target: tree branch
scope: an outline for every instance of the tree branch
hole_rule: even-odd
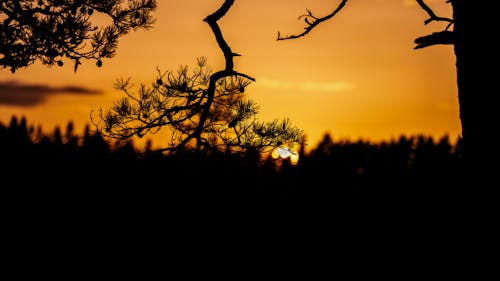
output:
[[[299,16],[299,20],[303,18],[305,22],[307,25],[304,32],[295,35],[281,36],[281,33],[278,31],[277,41],[284,40],[295,39],[306,35],[321,23],[328,20],[333,17],[343,9],[348,0],[342,0],[341,2],[335,10],[326,16],[321,18],[315,17],[310,10],[307,9],[307,14],[306,14]]]
[[[226,63],[226,70],[232,71],[234,65],[233,62],[233,58],[236,54],[232,53],[231,49],[223,37],[222,32],[217,22],[220,19],[225,15],[233,4],[235,0],[226,0],[218,10],[204,19],[204,21],[208,23],[212,31],[215,36],[216,40],[224,55]]]
[[[426,25],[433,21],[444,21],[449,23],[443,31],[439,32],[435,32],[431,34],[424,36],[419,37],[414,40],[415,45],[414,49],[419,49],[435,45],[451,44],[455,44],[454,33],[448,30],[453,24],[454,20],[449,18],[437,16],[433,10],[422,0],[416,0],[420,7],[429,15],[428,19],[424,21],[425,26]],[[451,1],[447,0],[446,3],[450,3]]]
[[[225,67],[213,73],[202,58],[198,59],[198,68],[190,75],[187,68],[181,66],[177,73],[160,73],[152,88],[142,85],[136,97],[128,94],[129,81],[118,82],[115,88],[125,92],[128,97],[120,101],[110,110],[104,114],[100,110],[99,117],[104,126],[94,123],[107,136],[124,139],[135,135],[140,137],[162,126],[169,126],[172,131],[172,139],[168,147],[155,151],[160,152],[172,152],[189,150],[231,153],[243,153],[247,150],[264,152],[264,148],[289,143],[302,142],[302,131],[292,126],[286,120],[279,124],[275,121],[271,123],[257,123],[255,117],[258,108],[250,101],[246,101],[243,95],[246,86],[256,79],[235,70],[233,60],[239,54],[233,53],[217,22],[227,13],[234,3],[234,0],[225,0],[218,10],[202,20],[208,23],[225,58]]]
[[[429,15],[429,19],[425,20],[424,24],[426,25],[433,21],[445,21],[451,23],[447,26],[446,30],[447,29],[453,24],[453,19],[448,18],[444,17],[440,17],[436,15],[432,9],[423,1],[425,0],[416,0],[416,1],[425,12]],[[449,2],[448,0],[447,3]]]
[[[455,44],[454,33],[450,31],[445,30],[440,32],[435,32],[429,35],[424,36],[416,38],[413,42],[417,44],[414,48],[415,49],[419,49],[424,48],[430,46],[441,44]]]
[[[216,11],[204,19],[208,24],[212,30],[217,42],[225,57],[225,69],[217,72],[211,75],[209,85],[207,91],[207,99],[200,117],[200,120],[196,129],[192,134],[180,143],[181,146],[187,143],[194,136],[197,140],[197,144],[201,146],[201,134],[202,132],[210,112],[210,108],[213,102],[216,90],[216,82],[220,79],[235,75],[239,75],[254,81],[255,79],[246,75],[241,74],[233,70],[234,64],[233,57],[240,55],[233,53],[223,36],[222,32],[217,22],[219,20],[226,14],[234,3],[234,0],[225,0],[221,7]]]

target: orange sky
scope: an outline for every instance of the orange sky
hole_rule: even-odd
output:
[[[435,23],[425,26],[426,14],[410,0],[351,0],[337,17],[321,25],[306,37],[290,41],[275,41],[278,30],[284,35],[301,32],[304,24],[296,19],[309,8],[318,16],[323,16],[334,7],[339,1],[274,0],[236,0],[234,6],[220,22],[223,33],[233,51],[243,56],[235,58],[235,69],[256,78],[256,83],[250,85],[245,93],[261,106],[259,118],[264,121],[287,117],[308,135],[308,148],[314,147],[325,132],[330,132],[334,138],[367,139],[375,141],[397,137],[402,134],[424,134],[439,137],[448,133],[453,140],[460,134],[461,128],[459,119],[454,55],[452,46],[437,46],[415,51],[413,41],[417,37],[439,30],[441,26]],[[47,133],[57,125],[64,128],[69,120],[74,120],[77,134],[82,132],[84,125],[89,123],[90,111],[102,107],[106,109],[123,95],[111,88],[116,79],[129,77],[137,84],[144,83],[148,84],[156,79],[156,68],[163,70],[176,70],[179,65],[195,65],[197,57],[205,56],[213,70],[223,68],[223,57],[207,24],[201,20],[220,6],[223,1],[193,0],[174,1],[158,0],[157,23],[149,31],[138,31],[121,38],[116,57],[104,61],[103,68],[97,68],[93,62],[87,61],[74,73],[70,61],[63,67],[49,67],[36,64],[12,74],[6,69],[0,71],[0,82],[4,87],[14,80],[19,85],[32,84],[52,86],[38,101],[25,99],[23,104],[15,105],[16,99],[8,103],[0,97],[0,122],[8,123],[12,115],[25,116],[30,124],[40,124]],[[439,15],[449,16],[451,12],[444,0],[428,1]],[[62,86],[82,87],[101,92],[74,94]],[[163,139],[157,135],[152,141],[161,147]]]

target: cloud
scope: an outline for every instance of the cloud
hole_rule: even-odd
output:
[[[306,91],[311,91],[332,92],[340,92],[347,91],[351,90],[355,88],[354,84],[348,82],[342,81],[337,81],[335,82],[308,82],[300,83],[299,86],[300,89]]]
[[[291,89],[303,91],[316,92],[342,92],[349,91],[355,88],[357,86],[352,83],[344,81],[324,82],[315,82],[309,81],[292,83],[294,82],[289,82],[278,80],[262,78],[257,80],[257,85],[269,88],[280,89],[285,89],[283,90]]]
[[[79,86],[72,86],[54,87],[43,84],[29,84],[19,83],[12,80],[10,81],[0,81],[0,105],[4,105],[28,107],[38,105],[46,101],[51,96],[60,94],[81,95],[93,95],[100,94],[103,92],[95,89],[91,89]]]

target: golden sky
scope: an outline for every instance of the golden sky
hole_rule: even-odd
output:
[[[316,28],[307,36],[296,40],[276,41],[278,30],[284,35],[302,32],[304,24],[296,19],[309,8],[318,16],[324,16],[335,7],[339,1],[309,0],[236,0],[234,6],[219,23],[226,39],[233,51],[243,56],[235,58],[235,69],[256,78],[256,82],[250,85],[245,93],[260,106],[259,120],[266,122],[287,117],[305,132],[308,138],[308,149],[313,148],[325,133],[329,132],[335,138],[385,140],[405,134],[424,134],[438,137],[448,134],[453,140],[460,135],[461,129],[459,117],[454,54],[452,46],[435,46],[415,51],[413,41],[417,37],[439,30],[443,27],[435,23],[423,25],[428,15],[410,0],[350,0],[340,14]],[[156,79],[157,67],[162,70],[175,70],[181,65],[195,66],[197,57],[205,56],[214,71],[223,68],[223,58],[208,25],[202,20],[222,4],[223,0],[159,0],[154,27],[150,30],[131,33],[120,40],[116,56],[104,61],[103,67],[97,68],[93,62],[85,61],[74,74],[72,64],[68,61],[64,67],[50,67],[34,64],[13,74],[8,69],[0,70],[0,109],[0,122],[7,124],[12,115],[27,117],[28,123],[42,126],[45,132],[51,131],[57,124],[63,128],[70,120],[74,121],[77,133],[82,132],[85,125],[90,123],[90,110],[107,109],[123,95],[112,88],[116,79],[130,77],[135,84],[149,84]],[[450,16],[451,12],[445,0],[427,1],[439,15]],[[16,95],[5,93],[10,89],[23,89],[23,86],[38,86],[25,88]],[[162,135],[152,138],[155,145],[162,146]]]

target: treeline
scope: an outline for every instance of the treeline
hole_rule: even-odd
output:
[[[36,128],[28,123],[26,119],[13,116],[8,124],[0,124],[0,158],[3,167],[1,185],[3,191],[25,190],[35,201],[37,196],[45,198],[72,198],[71,204],[84,201],[119,204],[138,204],[142,206],[163,206],[187,201],[210,205],[216,202],[227,204],[261,206],[280,205],[310,207],[346,206],[350,204],[379,204],[391,202],[404,205],[420,202],[435,203],[453,195],[461,180],[460,141],[451,141],[447,135],[437,140],[429,136],[402,136],[397,139],[375,143],[363,140],[352,141],[344,140],[335,141],[326,133],[323,140],[306,155],[302,150],[298,165],[292,165],[285,159],[279,159],[252,157],[202,156],[189,153],[167,156],[137,150],[131,142],[117,145],[90,131],[88,126],[80,136],[74,130],[74,124],[69,121],[64,131],[57,126],[52,133],[44,133],[41,127]]]

